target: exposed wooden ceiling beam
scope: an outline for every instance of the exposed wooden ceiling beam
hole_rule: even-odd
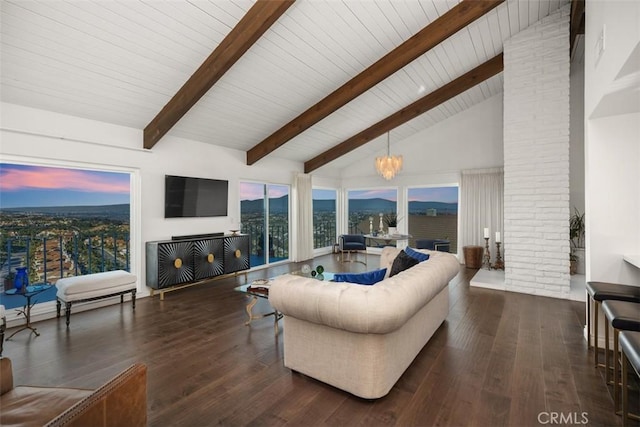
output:
[[[247,153],[247,164],[251,165],[277,149],[290,140],[376,85],[383,80],[399,70],[466,26],[502,3],[505,0],[464,0],[366,69],[267,138],[250,149]]]
[[[337,145],[304,163],[305,173],[309,173],[357,148],[424,113],[495,75],[503,70],[503,53],[475,68],[415,102]]]
[[[585,6],[585,0],[571,0],[570,27],[570,51],[572,54],[575,47],[575,41],[578,34],[584,34]]]
[[[143,148],[151,149],[189,110],[234,64],[296,0],[258,0],[211,54],[156,116],[144,129],[143,138]]]

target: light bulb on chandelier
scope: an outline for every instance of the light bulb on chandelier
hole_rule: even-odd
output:
[[[388,131],[387,136],[387,156],[376,157],[375,164],[376,170],[381,176],[387,180],[390,180],[395,177],[398,172],[402,169],[403,164],[403,160],[402,156],[390,155],[390,143],[389,141],[390,137]]]

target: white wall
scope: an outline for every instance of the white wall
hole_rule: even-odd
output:
[[[640,285],[640,268],[623,261],[624,254],[640,254],[640,112],[637,89],[640,78],[640,1],[586,1],[585,68],[585,200],[587,280]],[[605,36],[604,50],[600,49],[603,27]]]
[[[92,168],[113,168],[133,171],[135,181],[133,196],[139,201],[136,206],[139,210],[133,213],[132,224],[132,244],[135,248],[135,257],[132,261],[132,271],[139,276],[139,290],[145,293],[144,248],[147,241],[167,239],[174,235],[198,234],[213,232],[226,232],[238,226],[240,203],[238,197],[239,180],[251,180],[282,184],[293,184],[293,172],[302,172],[303,164],[275,158],[266,158],[252,166],[247,166],[245,152],[224,148],[189,140],[166,136],[151,150],[142,149],[142,130],[135,129],[43,111],[11,104],[1,103],[0,161],[16,161],[68,165]],[[164,219],[164,174],[169,174],[229,180],[229,217]]]
[[[569,201],[570,63],[568,52],[569,40],[569,6],[565,6],[507,40],[504,45],[504,182],[504,230],[505,250],[505,289],[513,291],[568,299],[570,292],[569,259]]]
[[[584,125],[584,62],[571,63],[570,86],[570,198],[571,214],[576,207],[582,214],[585,210],[585,189],[584,185],[585,181],[585,153],[584,148],[585,144]]]
[[[503,165],[502,94],[498,94],[456,115],[438,123],[404,140],[393,143],[393,154],[403,154],[404,166],[400,174],[391,181],[386,181],[376,173],[374,166],[375,155],[368,161],[353,164],[342,172],[342,186],[351,188],[360,187],[455,183],[459,182],[459,172],[466,169],[489,168]],[[387,150],[382,150],[378,155],[385,155]]]

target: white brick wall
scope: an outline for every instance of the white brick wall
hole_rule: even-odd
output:
[[[569,92],[570,88],[569,25],[569,5],[561,9],[506,41],[504,46],[504,196],[505,290],[568,299],[570,289],[569,260],[569,234],[568,221],[570,213],[569,198]]]

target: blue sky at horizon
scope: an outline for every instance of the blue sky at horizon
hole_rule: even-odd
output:
[[[408,198],[409,202],[417,201],[422,202],[458,203],[458,187],[452,186],[448,187],[432,187],[410,188],[408,191]],[[353,190],[349,191],[349,199],[370,199],[379,198],[391,201],[397,201],[397,189],[372,189],[370,190]]]
[[[130,175],[126,173],[87,170],[59,167],[39,166],[7,163],[0,163],[0,208],[43,207],[68,206],[89,206],[123,204],[130,204]]]

